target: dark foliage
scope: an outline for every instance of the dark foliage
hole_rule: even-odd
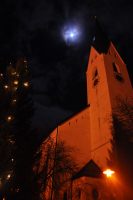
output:
[[[133,178],[132,180],[133,174],[133,161],[132,157],[133,153],[133,102],[126,99],[127,100],[123,100],[119,99],[118,102],[117,109],[114,110],[113,118],[113,122],[112,135],[113,136],[112,141],[112,151],[110,151],[110,158],[108,162],[111,167],[115,170],[121,179],[123,183],[126,183],[127,188],[131,188],[133,187]],[[127,194],[130,195],[128,196],[132,195],[131,200],[133,196],[133,194]],[[128,197],[126,197],[126,199],[131,199]],[[130,189],[129,189],[128,193],[130,193]]]
[[[32,118],[34,111],[33,102],[31,96],[31,87],[29,79],[30,79],[27,63],[25,59],[21,58],[16,62],[14,62],[14,67],[10,64],[5,71],[5,75],[1,74],[1,94],[0,99],[1,103],[0,105],[1,109],[0,118],[1,125],[0,134],[1,134],[0,141],[0,154],[1,168],[0,166],[1,182],[3,187],[2,196],[5,196],[6,199],[22,200],[27,199],[33,199],[33,192],[35,188],[34,181],[34,174],[32,169],[34,160],[34,154],[36,150],[37,145],[36,134],[35,130],[32,130]]]

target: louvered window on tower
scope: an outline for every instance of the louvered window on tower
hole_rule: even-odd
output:
[[[113,69],[115,77],[117,80],[122,82],[123,80],[122,73],[121,75],[120,67],[117,65],[119,64],[113,63]]]
[[[98,71],[96,68],[93,74],[93,84],[95,87],[98,83],[99,82]]]

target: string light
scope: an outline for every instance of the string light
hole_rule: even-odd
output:
[[[15,141],[11,139],[7,140],[12,144],[15,144]]]
[[[7,180],[9,180],[11,178],[11,174],[8,174],[7,176]]]
[[[3,75],[4,74],[0,73],[0,76],[3,77]]]
[[[12,75],[16,75],[16,72],[12,72]]]
[[[12,120],[12,116],[8,116],[7,119],[9,122]]]
[[[8,85],[5,85],[4,88],[7,89],[8,89]]]
[[[16,79],[14,82],[15,85],[18,85],[18,81]]]
[[[24,86],[27,87],[29,86],[29,83],[28,82],[24,82]]]
[[[15,99],[13,99],[13,103],[16,103],[17,100]]]

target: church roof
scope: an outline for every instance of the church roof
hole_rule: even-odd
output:
[[[95,21],[93,26],[92,35],[92,41],[91,45],[101,54],[102,53],[107,53],[110,43],[110,41],[107,36],[105,32],[103,30],[99,22],[95,16]]]
[[[75,113],[74,113],[67,117],[58,124],[58,126],[59,126],[72,119],[77,116],[77,115],[82,113],[84,111],[90,107],[90,104],[89,104],[84,107],[86,108],[83,108],[79,111]]]
[[[78,173],[74,175],[72,179],[74,180],[81,177],[85,176],[85,177],[100,178],[102,175],[102,171],[98,165],[92,160],[90,160]]]

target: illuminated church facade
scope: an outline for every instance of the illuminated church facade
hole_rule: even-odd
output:
[[[62,195],[58,200],[82,200],[109,199],[108,195],[104,194],[104,195],[100,197],[102,190],[102,180],[97,179],[95,176],[89,176],[89,168],[91,172],[91,166],[98,169],[102,172],[108,168],[109,151],[111,151],[112,127],[111,129],[112,124],[111,117],[114,109],[117,105],[117,99],[120,98],[129,98],[127,99],[133,98],[133,91],[125,63],[124,62],[117,51],[112,42],[109,41],[102,32],[102,35],[97,34],[94,36],[90,52],[89,60],[86,73],[87,85],[87,98],[88,104],[86,108],[73,116],[69,119],[62,123],[57,126],[50,135],[55,141],[57,145],[59,141],[65,141],[66,144],[74,148],[74,151],[72,152],[72,156],[79,167],[81,174],[81,176],[79,172],[73,179],[71,185],[71,192],[68,192],[68,190],[63,189]],[[77,195],[72,195],[75,189],[77,191]],[[83,191],[87,186],[87,194]],[[42,150],[45,149],[42,143]]]

